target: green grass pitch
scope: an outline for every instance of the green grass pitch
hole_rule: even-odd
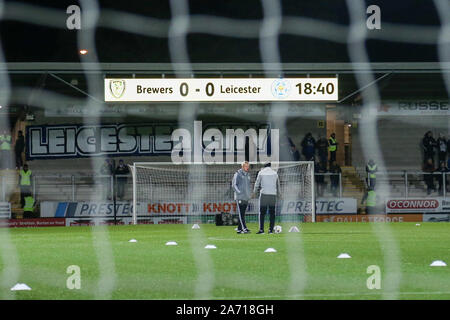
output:
[[[0,299],[157,299],[183,300],[194,299],[277,299],[450,299],[450,267],[430,267],[432,261],[441,260],[450,264],[450,224],[446,223],[392,223],[381,224],[359,223],[298,223],[301,233],[288,233],[291,223],[283,223],[283,233],[256,235],[256,223],[250,223],[251,234],[236,234],[233,227],[202,224],[200,230],[193,230],[191,225],[142,225],[132,226],[0,229],[2,241],[0,260]],[[80,289],[69,289],[66,282],[72,274],[66,272],[70,265],[80,266]],[[368,289],[368,278],[375,274],[368,271],[368,267],[374,265],[380,267],[380,289]],[[26,283],[32,291],[10,291],[14,283]],[[336,259],[340,253],[348,253],[352,259]],[[166,246],[167,241],[176,241],[178,246]],[[263,252],[269,247],[278,250],[274,253]],[[208,243],[218,248],[209,250],[204,248]],[[129,239],[137,239],[136,243],[130,243]]]

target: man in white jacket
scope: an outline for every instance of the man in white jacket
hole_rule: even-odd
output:
[[[259,200],[259,230],[257,234],[264,234],[264,219],[265,215],[269,210],[270,220],[270,224],[268,233],[272,235],[275,223],[275,212],[277,197],[280,191],[280,183],[279,178],[277,172],[272,169],[270,163],[264,164],[264,168],[260,170],[257,177],[254,188],[254,193],[256,194],[260,191]]]

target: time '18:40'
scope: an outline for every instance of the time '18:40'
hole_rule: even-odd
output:
[[[305,83],[299,83],[295,86],[298,88],[298,92],[300,95],[303,94],[316,94],[314,93],[328,94],[330,95],[334,93],[335,89],[335,87],[333,83],[328,83],[324,86],[320,81],[317,87],[312,84],[312,83],[307,82]]]

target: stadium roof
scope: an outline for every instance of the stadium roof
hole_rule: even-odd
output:
[[[258,0],[240,1],[236,0],[220,1],[200,0],[181,2],[157,0],[142,4],[142,1],[114,1],[79,2],[83,17],[88,16],[95,25],[93,29],[84,23],[90,19],[82,19],[81,30],[68,30],[66,23],[68,17],[67,6],[78,3],[70,0],[44,0],[38,1],[5,1],[0,22],[1,50],[5,63],[0,62],[0,73],[6,73],[13,89],[12,99],[47,91],[80,99],[95,95],[88,88],[88,75],[98,80],[105,76],[130,77],[172,77],[176,75],[191,77],[218,77],[309,76],[322,75],[339,77],[339,97],[341,103],[351,103],[364,88],[376,85],[383,99],[449,99],[443,74],[450,72],[450,61],[439,45],[444,43],[442,17],[436,5],[421,1],[402,1],[374,0],[369,3],[381,7],[382,28],[368,31],[363,39],[369,63],[358,62],[349,45],[352,23],[350,2],[342,0],[322,1],[282,0],[278,2],[266,2]],[[279,29],[268,28],[276,46],[278,54],[265,55],[264,28],[267,16],[276,18],[279,13]],[[188,22],[180,34],[173,34],[178,10],[188,14]],[[176,50],[170,45],[174,37],[185,52],[184,59],[174,59]],[[372,73],[374,80],[361,84],[356,81],[356,73]],[[80,57],[79,50],[86,42],[91,44],[88,55]],[[103,84],[99,82],[95,84],[100,92]],[[261,62],[279,60],[281,64]],[[175,61],[189,61],[193,63],[170,63]],[[280,3],[280,8],[273,7],[269,4]],[[187,8],[176,7],[183,2]],[[367,27],[362,20],[362,28]]]
[[[81,73],[103,73],[108,74],[112,73],[129,74],[168,74],[181,71],[197,73],[222,74],[242,74],[246,73],[251,74],[264,74],[265,72],[274,73],[281,71],[285,74],[333,74],[337,74],[363,72],[370,72],[381,73],[385,72],[404,73],[433,73],[450,72],[450,62],[384,62],[362,63],[288,63],[278,64],[270,63],[266,64],[256,63],[194,63],[190,64],[176,63],[93,63],[89,62],[85,63],[55,62],[17,62],[15,63],[6,63],[6,67],[2,70],[12,74],[26,73],[24,74],[43,73],[70,73],[74,74]]]

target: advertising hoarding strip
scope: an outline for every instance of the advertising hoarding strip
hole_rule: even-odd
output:
[[[233,201],[219,201],[209,202],[206,201],[202,202],[170,202],[148,203],[136,203],[143,209],[138,211],[147,213],[139,216],[148,216],[167,215],[172,216],[195,215],[212,215],[218,213],[236,213],[236,203]],[[41,217],[112,217],[114,214],[114,204],[111,202],[59,202],[45,201],[41,203]],[[319,214],[351,214],[357,212],[357,203],[356,199],[350,198],[326,198],[316,200],[316,212]],[[299,200],[284,200],[279,202],[276,211],[278,215],[304,214],[310,211],[311,201]],[[117,217],[127,217],[132,215],[132,203],[126,201],[116,202],[116,207]],[[246,214],[250,215],[254,214],[258,214],[258,208],[257,199],[252,199],[249,204]]]

